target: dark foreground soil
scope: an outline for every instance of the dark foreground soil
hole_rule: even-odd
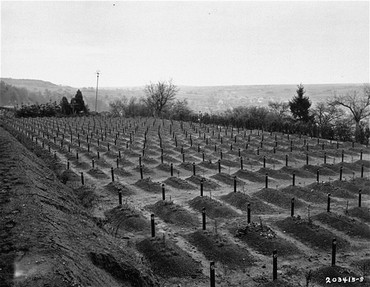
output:
[[[128,247],[121,248],[114,239],[97,226],[96,222],[85,210],[74,191],[61,183],[50,169],[46,168],[41,158],[30,152],[0,127],[0,178],[2,182],[0,192],[0,278],[1,286],[35,286],[159,286],[157,279],[149,272],[147,267],[140,263],[132,249]],[[46,152],[34,150],[40,156]]]

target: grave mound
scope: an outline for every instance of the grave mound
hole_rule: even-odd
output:
[[[220,262],[230,268],[242,268],[249,267],[254,264],[254,259],[246,249],[233,243],[228,239],[224,236],[209,231],[203,230],[199,230],[195,232],[187,235],[186,238],[202,252],[208,260],[213,261]]]
[[[197,217],[190,213],[185,209],[178,205],[173,203],[173,201],[162,200],[155,203],[146,207],[151,211],[157,216],[158,216],[164,221],[168,223],[183,227],[192,227],[201,226]]]
[[[206,210],[206,215],[211,218],[215,219],[216,218],[229,218],[241,216],[238,213],[230,208],[219,202],[206,196],[200,197],[202,196],[199,196],[189,201],[189,205],[194,209],[202,213],[202,209],[205,208]]]
[[[200,264],[194,261],[194,260],[190,255],[180,248],[170,239],[155,237],[157,238],[147,238],[137,243],[137,248],[145,257],[149,262],[154,273],[166,278],[171,277],[186,277],[190,276],[195,278],[202,275]]]

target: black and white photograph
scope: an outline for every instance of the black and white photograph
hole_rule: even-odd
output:
[[[370,287],[370,1],[71,1],[1,1],[0,98],[0,287],[325,287]]]

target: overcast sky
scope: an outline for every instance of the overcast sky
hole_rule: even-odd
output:
[[[1,1],[1,77],[39,79],[76,87],[96,86],[96,70],[100,70],[99,86],[128,86],[143,85],[160,80],[172,79],[176,85],[237,85],[260,84],[369,83],[369,1],[327,2],[316,1],[298,2],[153,2],[118,2],[110,1],[90,2],[60,1],[46,2],[25,2]]]

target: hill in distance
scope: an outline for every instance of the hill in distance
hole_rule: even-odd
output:
[[[190,108],[195,111],[210,112],[222,111],[240,106],[267,106],[269,101],[279,101],[287,102],[293,98],[296,94],[297,85],[246,85],[224,86],[183,86],[179,85],[179,91],[176,97],[181,100],[187,99]],[[50,82],[40,80],[24,79],[1,78],[1,80],[7,84],[20,88],[25,88],[30,91],[40,93],[46,96],[46,99],[59,102],[64,95],[69,99],[80,89],[85,99],[91,110],[94,110],[95,104],[96,90],[92,87],[73,87],[61,85],[57,85]],[[345,94],[355,90],[362,94],[363,84],[304,84],[307,95],[315,107],[316,103],[325,101],[330,98],[335,94]],[[109,102],[119,99],[125,96],[128,98],[145,96],[144,90],[144,86],[138,87],[99,87],[98,96],[98,111],[109,111]]]

